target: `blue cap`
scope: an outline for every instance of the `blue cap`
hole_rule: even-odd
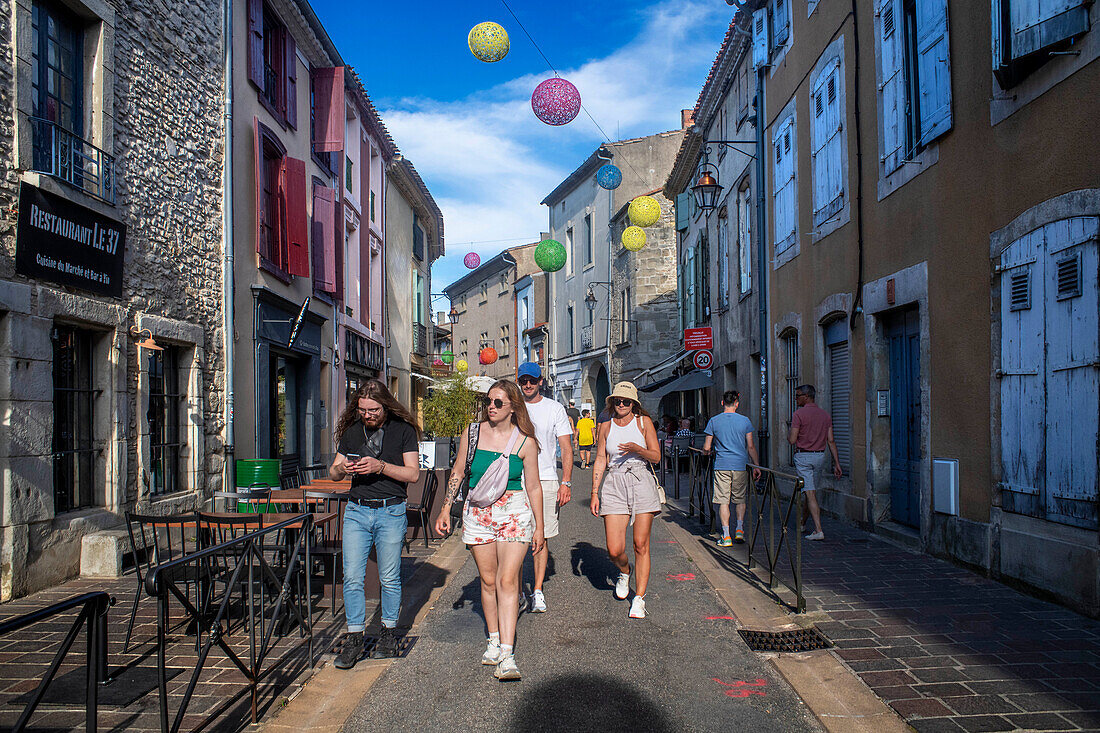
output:
[[[518,377],[528,376],[537,379],[542,379],[542,372],[541,368],[538,364],[530,362],[524,362],[518,369]]]

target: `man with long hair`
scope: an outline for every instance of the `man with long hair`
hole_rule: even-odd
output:
[[[366,609],[364,581],[368,557],[373,544],[376,552],[381,594],[382,631],[371,657],[376,658],[397,657],[396,627],[401,603],[401,551],[407,528],[406,505],[408,483],[416,481],[419,476],[418,444],[420,432],[411,413],[397,402],[382,382],[370,379],[353,394],[336,427],[337,453],[329,472],[331,480],[342,480],[350,474],[352,482],[343,521],[343,585],[347,630],[342,649],[334,664],[338,669],[350,669],[363,656]]]

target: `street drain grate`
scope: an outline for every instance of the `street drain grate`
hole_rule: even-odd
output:
[[[833,644],[815,628],[774,632],[745,630],[738,630],[750,650],[758,652],[802,652],[828,648]]]
[[[397,645],[398,657],[405,657],[419,638],[415,636],[401,635],[397,640]],[[367,658],[374,649],[378,641],[378,636],[365,635],[364,638],[364,658]],[[329,652],[339,656],[342,650],[343,636],[330,648]]]

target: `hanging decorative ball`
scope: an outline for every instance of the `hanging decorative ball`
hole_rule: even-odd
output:
[[[621,239],[623,247],[631,251],[639,251],[646,245],[646,233],[641,227],[635,226],[631,226],[624,229]]]
[[[614,165],[608,163],[599,168],[596,175],[596,180],[599,186],[608,190],[613,190],[619,187],[622,181],[622,174],[620,169]]]
[[[454,354],[450,351],[446,351],[441,354],[441,359],[444,364],[451,364],[454,360]]]
[[[435,367],[441,367],[445,365],[444,361],[440,358],[436,358],[433,362],[432,365]]]
[[[475,269],[480,266],[481,261],[479,256],[476,252],[471,252],[466,254],[463,260],[465,266],[469,269]]]
[[[654,225],[659,219],[661,215],[661,208],[659,202],[651,196],[643,195],[636,198],[631,201],[628,208],[628,215],[630,220],[633,225],[641,227],[648,227]]]
[[[539,243],[536,248],[534,255],[536,264],[545,272],[555,272],[561,269],[565,265],[567,256],[565,247],[558,241],[552,239],[548,239]]]
[[[510,41],[507,31],[500,25],[494,22],[483,22],[474,26],[470,31],[468,37],[468,45],[472,54],[481,61],[489,63],[499,61],[507,55],[510,49]]]
[[[559,77],[554,77],[540,83],[535,89],[531,98],[531,104],[535,115],[544,123],[554,126],[561,126],[569,123],[576,117],[580,110],[581,104],[581,98],[578,90],[572,83]]]
[[[485,347],[480,350],[479,355],[479,360],[482,365],[487,365],[495,363],[498,359],[498,353],[493,347]]]
[[[455,364],[456,371],[460,372],[464,372],[468,371],[469,366],[466,360],[459,359]]]

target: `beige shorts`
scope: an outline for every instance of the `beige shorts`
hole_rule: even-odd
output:
[[[722,470],[714,470],[713,494],[712,503],[722,505],[732,503],[738,505],[745,504],[747,499],[748,477],[748,471]]]
[[[549,539],[559,534],[559,506],[557,500],[560,483],[556,480],[541,480],[543,499],[544,538]]]
[[[645,465],[630,465],[616,468],[608,472],[600,492],[600,516],[613,515],[633,515],[647,513],[659,513],[662,509],[655,479]]]
[[[795,454],[794,463],[797,474],[804,480],[803,492],[818,490],[818,479],[827,466],[829,454],[823,451],[813,452],[802,451]]]

